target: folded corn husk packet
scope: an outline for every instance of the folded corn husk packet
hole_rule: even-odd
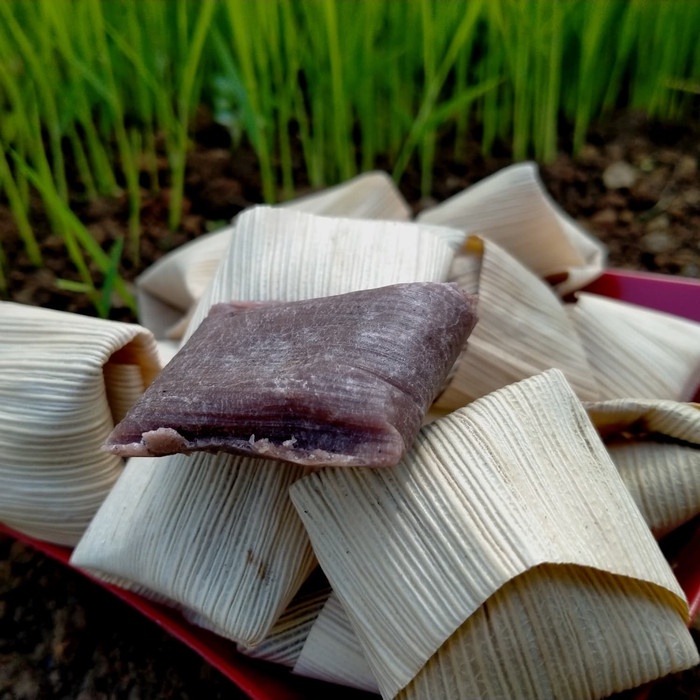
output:
[[[525,162],[505,168],[438,205],[419,213],[418,221],[427,225],[434,224],[467,234],[477,234],[494,241],[537,275],[551,282],[559,295],[563,296],[584,286],[602,272],[606,256],[605,247],[569,217],[551,198],[542,184],[535,163]],[[235,222],[230,226],[203,236],[165,255],[138,278],[136,285],[139,305],[139,322],[154,331],[157,338],[180,338],[187,326],[189,315],[213,277],[235,227]],[[387,173],[377,171],[362,174],[336,186],[278,205],[312,214],[364,219],[408,221],[412,211]]]
[[[495,242],[539,277],[549,280],[560,297],[581,288],[601,274],[606,258],[606,247],[577,224],[552,200],[539,178],[536,163],[524,162],[504,168],[443,202],[420,213],[418,221],[460,229],[467,235],[474,234]]]
[[[132,459],[73,553],[70,562],[92,574],[170,602],[207,621],[205,625],[249,648],[263,641],[314,566],[308,537],[288,498],[289,485],[306,473],[303,466],[274,461],[242,456],[203,452],[190,455],[172,455],[145,460]],[[255,207],[239,217],[225,257],[195,311],[182,343],[187,342],[213,305],[231,300],[264,302],[301,300],[408,282],[446,280],[454,254],[454,231],[419,224],[327,218],[283,208]],[[232,571],[238,572],[235,585],[230,581]]]
[[[353,628],[338,598],[324,577],[315,572],[281,616],[264,641],[253,647],[238,645],[238,650],[244,655],[288,667],[293,674],[370,692],[377,693],[378,688]]]
[[[435,403],[433,410],[445,412],[453,410],[508,384],[553,367],[561,370],[581,400],[594,400],[600,397],[600,390],[594,378],[580,337],[562,302],[551,287],[495,242],[471,235],[453,264],[449,279],[467,292],[477,295],[479,321],[472,332],[452,373],[450,381]]]
[[[666,400],[619,399],[584,404],[624,482],[653,533],[660,538],[700,514],[700,404],[678,402]]]
[[[150,331],[136,325],[109,321],[9,302],[0,303],[0,521],[29,536],[63,545],[75,545],[123,469],[123,460],[100,450],[101,444],[161,369],[155,342]]]
[[[290,485],[306,472],[303,466],[289,465],[281,468],[273,462],[226,454],[210,455],[201,452],[191,456],[179,455],[163,458],[132,458],[71,555],[71,563],[101,579],[189,613],[201,626],[249,646],[262,641],[316,564],[303,527],[286,495]]]
[[[580,337],[594,377],[597,381],[601,400],[624,398],[664,399],[684,402],[692,399],[700,381],[700,323],[626,302],[579,291],[575,303],[567,304],[567,311]]]
[[[550,370],[500,389],[424,427],[414,448],[398,466],[382,470],[328,468],[311,473],[290,486],[291,497],[311,539],[316,556],[351,621],[384,698],[559,697],[602,697],[694,665],[700,660],[688,627],[688,607],[681,589],[581,405],[559,370]]]
[[[168,253],[146,270],[137,280],[136,285],[140,323],[154,331],[157,338],[180,338],[187,326],[189,315],[211,281],[226,250],[235,224],[199,237]],[[410,214],[410,208],[388,175],[382,172],[368,172],[360,175],[342,184],[286,202],[280,206],[318,215],[381,220],[408,221]]]

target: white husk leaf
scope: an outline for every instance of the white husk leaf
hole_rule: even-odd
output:
[[[420,213],[417,221],[457,228],[468,234],[476,234],[494,241],[541,278],[565,276],[565,280],[555,285],[558,293],[564,295],[584,286],[602,273],[607,251],[600,242],[577,225],[551,198],[540,180],[535,163],[525,162],[506,167],[445,201]]]
[[[305,471],[292,465],[284,469],[276,462],[224,455],[192,454],[164,458],[131,460],[71,556],[71,564],[127,587],[161,597],[196,614],[213,629],[241,643],[249,645],[260,643],[316,564],[301,523],[287,497],[287,487]]]
[[[491,241],[470,236],[464,253],[455,262],[449,278],[468,292],[478,294],[478,321],[456,365],[448,385],[434,405],[437,410],[453,410],[506,385],[550,368],[560,368],[581,400],[594,400],[600,396],[579,337],[562,303],[550,287],[499,246]]]
[[[96,569],[127,585],[168,597],[201,618],[200,622],[249,647],[261,642],[309,572],[308,539],[288,499],[287,486],[301,474],[293,465],[274,463],[266,469],[242,469],[225,454],[203,454],[195,457],[167,456],[147,463],[151,481],[158,484],[158,489],[145,489],[137,467],[127,469],[105,508],[101,509],[73,557],[75,565]],[[232,300],[293,300],[369,288],[401,281],[440,280],[447,276],[454,249],[431,227],[392,222],[359,222],[348,219],[330,219],[281,208],[257,207],[246,211],[238,218],[234,235],[212,282],[196,306],[186,337],[194,330],[215,303]],[[237,599],[221,609],[219,601],[230,599],[228,580],[214,571],[212,583],[182,587],[181,571],[171,566],[172,550],[218,550],[230,557],[240,557],[240,550],[231,551],[227,541],[255,543],[257,537],[265,537],[265,522],[275,523],[282,515],[289,520],[288,534],[293,539],[282,552],[268,546],[268,538],[250,550],[266,549],[265,566],[276,575],[276,596],[257,593],[255,579],[246,579]],[[212,538],[201,539],[222,479],[234,479],[241,485],[236,507],[240,513],[256,513],[261,518],[239,518],[222,542]],[[141,562],[141,541],[126,524],[110,539],[111,556],[106,556],[100,538],[93,534],[115,530],[114,519],[128,507],[121,500],[138,498],[142,511],[153,514],[149,527],[164,541],[148,550],[148,564]],[[222,555],[216,562],[225,571],[234,564]],[[266,475],[270,468],[279,472],[279,479],[271,482]],[[258,500],[263,489],[268,491],[264,508]],[[187,485],[186,476],[190,471],[198,486]],[[148,573],[152,569],[163,573],[157,577]],[[242,609],[234,614],[231,610],[236,604]]]
[[[601,400],[631,397],[680,401],[690,401],[700,380],[700,324],[680,317],[625,302],[588,293],[578,293],[576,302],[566,306],[580,336],[593,372],[601,391]]]
[[[677,444],[657,443],[650,441],[631,442],[610,443],[608,450],[622,478],[653,533],[659,538],[691,519],[700,513],[700,448]]]
[[[231,225],[221,230],[203,235],[165,255],[138,277],[136,284],[139,307],[139,320],[160,338],[170,334],[180,338],[184,328],[180,324],[200,298],[213,277],[227,248],[235,227]],[[369,219],[381,219],[403,221],[409,218],[410,208],[388,175],[381,172],[369,172],[336,186],[287,202],[280,206],[319,215]]]
[[[119,418],[152,380],[160,369],[155,342],[151,332],[138,326],[9,302],[0,302],[0,506],[0,520],[12,528],[39,539],[70,546],[76,543],[124,467],[121,459],[101,451],[101,446]]]
[[[376,693],[378,689],[351,624],[337,597],[324,578],[308,589],[305,585],[278,620],[265,640],[253,647],[238,645],[238,650],[247,656],[283,665],[291,669],[294,674]],[[188,615],[197,625],[202,621]]]
[[[636,435],[661,434],[674,439],[700,446],[700,404],[656,399],[627,399],[623,398],[597,402],[583,403],[596,428],[603,438],[624,432],[632,432]]]
[[[411,208],[399,191],[391,177],[383,171],[373,171],[361,174],[341,184],[290,200],[279,205],[284,208],[290,208],[316,215],[363,219],[405,221],[411,218]]]
[[[323,587],[308,591],[303,589],[298,593],[262,642],[253,647],[238,644],[238,650],[245,655],[286,666],[292,670],[300,655],[310,631],[332,592],[327,582]]]
[[[440,228],[405,222],[360,220],[318,216],[294,210],[260,206],[246,210],[237,218],[236,233],[215,277],[196,308],[183,342],[204,317],[214,300],[290,301],[326,296],[402,282],[445,281],[455,252],[449,241],[454,232]]]
[[[427,663],[425,669],[396,697],[402,700],[445,698],[455,699],[488,698],[601,698],[673,672],[686,669],[698,662],[697,652],[681,618],[660,589],[594,569],[563,565],[544,565],[535,568],[508,582],[474,613]]]
[[[670,401],[636,400],[629,399],[587,404],[586,408],[594,424],[603,438],[608,439],[607,449],[622,478],[648,524],[658,539],[700,513],[700,405]]]
[[[369,692],[378,693],[379,689],[348,617],[336,593],[332,592],[310,630],[303,648],[293,670],[295,674],[355,688]]]
[[[566,564],[597,569],[615,577],[637,579],[634,585],[653,590],[675,614],[687,636],[688,608],[683,593],[583,409],[559,370],[550,370],[492,393],[424,427],[413,449],[397,467],[389,469],[324,469],[297,481],[289,490],[323,569],[348,614],[384,697],[393,697],[418,674],[427,661],[468,618],[506,583],[541,564]],[[633,685],[646,679],[641,649],[629,644],[623,655],[610,663],[630,666],[625,678]],[[680,635],[677,643],[685,649],[685,658],[696,664],[693,640]],[[635,639],[637,620],[629,620],[626,639]],[[549,620],[541,620],[536,634],[549,635]],[[664,635],[657,635],[657,643],[665,645]],[[644,625],[660,624],[645,617]],[[547,673],[542,659],[539,669]]]
[[[158,351],[162,366],[165,366],[172,358],[178,350],[180,345],[179,341],[171,340],[158,340],[157,343]]]

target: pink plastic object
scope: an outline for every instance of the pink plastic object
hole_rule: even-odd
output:
[[[253,700],[299,700],[310,697],[327,697],[331,695],[338,700],[360,700],[378,697],[369,694],[294,676],[278,666],[250,659],[238,653],[232,643],[186,622],[176,611],[151,602],[133,593],[96,581],[191,648],[233,682],[236,686]],[[700,280],[618,270],[608,270],[585,289],[587,291],[671,313],[700,322]],[[696,519],[670,560],[677,577],[688,598],[692,617],[700,613],[700,520]],[[69,567],[70,549],[35,540],[0,524],[0,531],[28,544]],[[648,687],[639,690],[639,698],[645,697],[648,691]],[[700,390],[696,399],[700,399]]]

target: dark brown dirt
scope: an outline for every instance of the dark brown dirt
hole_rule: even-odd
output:
[[[44,698],[127,698],[131,700],[242,697],[233,686],[194,654],[106,592],[22,544],[0,536],[0,700]],[[637,115],[625,114],[592,131],[584,151],[574,158],[562,153],[553,163],[541,165],[542,180],[556,201],[609,247],[609,266],[700,278],[700,130],[694,125],[655,125]],[[204,124],[189,160],[184,220],[177,232],[167,229],[168,183],[157,193],[143,193],[140,261],[124,263],[122,273],[130,280],[168,250],[230,220],[239,211],[262,200],[253,154],[244,148],[230,153],[225,135],[213,124]],[[37,199],[32,221],[47,261],[39,271],[28,263],[6,203],[0,200],[0,241],[8,262],[8,288],[5,299],[90,314],[96,313],[86,297],[57,290],[55,278],[77,279],[59,237],[49,231],[48,222]],[[438,202],[512,162],[507,152],[485,159],[476,142],[468,146],[466,157],[457,163],[452,157],[449,135],[441,145],[431,198],[420,198],[418,170],[408,171],[399,186],[415,211]],[[126,201],[124,196],[83,203],[76,194],[73,207],[106,251],[126,230]],[[700,683],[697,670],[658,684],[651,697],[700,698]],[[112,318],[133,321],[132,313],[116,301]],[[298,177],[300,193],[308,189],[302,173]]]

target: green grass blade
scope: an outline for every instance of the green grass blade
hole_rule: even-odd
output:
[[[115,264],[108,254],[103,251],[90,232],[61,198],[51,180],[43,177],[13,153],[17,167],[24,171],[29,180],[41,195],[46,207],[58,224],[55,228],[61,236],[69,256],[76,268],[83,284],[92,290],[91,297],[99,312],[99,304],[95,287],[88,262],[83,254],[84,250],[103,276],[111,275]],[[128,307],[136,314],[136,305],[135,300],[124,279],[118,276],[113,279],[113,288]]]

